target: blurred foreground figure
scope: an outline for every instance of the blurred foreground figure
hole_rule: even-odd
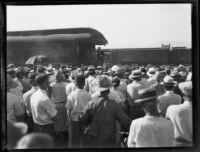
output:
[[[139,99],[135,100],[135,103],[141,104],[141,105],[145,112],[145,116],[144,117],[133,120],[130,129],[128,140],[128,147],[171,147],[173,146],[173,142],[174,134],[173,125],[171,121],[161,117],[157,109],[157,95],[155,89],[149,88],[148,89],[144,89],[139,91]]]
[[[166,117],[170,119],[174,125],[174,129],[175,139],[176,146],[192,146],[193,138],[193,132],[192,111],[192,82],[190,81],[186,81],[188,82],[183,82],[178,85],[183,94],[184,102],[183,104],[169,106],[166,113]]]
[[[49,135],[45,133],[32,133],[28,134],[22,137],[17,144],[16,149],[39,149],[50,148],[54,148],[54,143],[53,138]]]
[[[27,133],[28,128],[26,124],[21,122],[13,123],[9,121],[7,121],[7,148],[10,149],[15,149],[16,144],[20,139],[23,135]]]

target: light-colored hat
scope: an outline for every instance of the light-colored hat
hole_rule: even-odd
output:
[[[54,71],[53,67],[48,67],[46,71],[45,72],[45,73],[50,75],[54,73]]]
[[[165,76],[162,83],[160,83],[166,86],[173,86],[178,83],[175,81],[174,80],[172,77],[167,75],[168,76]]]
[[[111,87],[113,86],[112,82],[107,75],[101,75],[97,78],[98,90],[99,91],[103,91],[107,90]]]
[[[139,99],[135,100],[135,103],[141,103],[149,101],[149,100],[157,98],[157,94],[155,89],[153,88],[146,88],[148,89],[143,89],[138,91]]]
[[[179,83],[178,87],[179,87],[183,94],[187,95],[188,96],[192,96],[192,81],[185,81],[187,82],[183,82]]]
[[[111,70],[116,72],[117,71],[120,69],[119,66],[115,65],[113,65],[111,69]]]
[[[154,75],[156,71],[155,68],[152,67],[148,69],[147,75],[151,77],[152,76]]]
[[[130,74],[129,79],[131,79],[131,80],[135,78],[141,77],[142,75],[142,74],[141,70],[134,70],[133,72],[132,70],[131,76]]]

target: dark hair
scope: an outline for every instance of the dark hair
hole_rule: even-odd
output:
[[[151,99],[148,101],[141,103],[141,105],[143,108],[144,109],[148,112],[151,113],[149,114],[155,116],[159,117],[160,115],[157,108],[157,101],[156,103],[157,99],[156,101],[157,97],[156,99],[154,98],[155,99]]]
[[[100,93],[100,97],[107,97],[110,92],[110,90],[108,89],[104,91],[101,91]]]
[[[83,87],[85,84],[85,76],[83,75],[77,75],[75,78],[76,86],[77,84],[78,88],[83,88]]]
[[[40,73],[36,76],[35,80],[36,84],[40,86],[41,85],[47,80],[49,79],[49,75],[41,73]]]
[[[165,90],[169,91],[173,90],[174,86],[173,85],[169,86],[171,85],[167,86],[169,85],[163,85]]]

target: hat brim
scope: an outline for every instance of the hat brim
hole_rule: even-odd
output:
[[[147,72],[147,75],[150,76],[154,76],[155,74],[156,73],[150,74],[152,73]]]
[[[177,81],[173,81],[173,83],[169,83],[161,82],[160,84],[167,86],[173,86],[179,83],[175,82]]]
[[[111,88],[109,87],[105,88],[101,87],[97,89],[99,90],[97,91],[103,92],[101,91],[105,91]]]
[[[135,76],[130,75],[129,78],[129,79],[133,80],[134,78],[138,78],[143,76],[142,73],[141,75]]]
[[[158,97],[159,96],[155,96],[151,97],[142,99],[138,99],[133,102],[137,103],[140,103],[153,99]]]

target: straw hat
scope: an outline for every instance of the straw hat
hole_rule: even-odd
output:
[[[175,82],[174,79],[172,77],[167,75],[168,76],[165,76],[162,83],[160,83],[166,86],[173,86],[177,84],[176,80]]]
[[[156,71],[155,68],[152,67],[148,69],[147,75],[151,77],[152,76],[154,75]]]

